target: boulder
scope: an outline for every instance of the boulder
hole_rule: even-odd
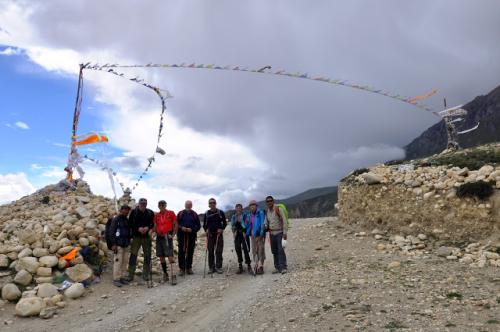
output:
[[[8,256],[4,255],[5,254],[0,254],[0,268],[5,268],[9,267],[9,260]]]
[[[75,283],[68,288],[67,288],[64,294],[67,298],[74,299],[81,297],[85,291],[83,284],[79,283]]]
[[[85,208],[81,206],[81,207],[76,208],[75,213],[81,218],[89,218],[91,215],[91,213]]]
[[[32,275],[27,271],[23,269],[19,271],[14,278],[14,283],[15,283],[19,285],[25,286],[29,285],[32,281]]]
[[[51,268],[57,266],[58,264],[58,258],[55,256],[42,256],[44,257],[40,257],[39,260],[40,266],[49,267]]]
[[[452,247],[442,246],[438,248],[436,252],[437,256],[444,257],[446,257],[452,255],[453,251],[453,249]]]
[[[37,258],[33,257],[24,257],[20,259],[19,259],[18,263],[16,267],[18,270],[23,269],[24,269],[33,274],[36,273],[37,268],[38,270],[39,264]]]
[[[70,252],[73,248],[73,247],[69,245],[70,246],[66,246],[61,248],[57,251],[57,254],[61,255],[65,255]]]
[[[26,317],[39,315],[41,311],[43,306],[43,302],[41,298],[39,297],[31,297],[27,298],[24,298],[19,301],[16,305],[15,310],[16,315],[22,317]]]
[[[17,286],[15,284],[11,283],[6,283],[2,288],[2,299],[8,301],[14,301],[20,298],[21,296],[21,292]]]
[[[72,281],[77,282],[81,282],[86,280],[92,277],[93,273],[91,269],[85,264],[79,264],[67,269],[65,271],[67,275]]]
[[[58,294],[58,290],[57,287],[49,283],[42,283],[44,284],[40,284],[38,287],[37,295],[42,298],[47,298],[52,297]]]
[[[52,318],[57,311],[58,307],[54,306],[50,306],[50,307],[43,307],[39,314],[39,317],[43,319],[48,319]]]
[[[89,244],[90,244],[88,239],[84,237],[83,237],[79,239],[79,243],[81,247],[89,246]]]
[[[19,259],[25,257],[29,257],[33,255],[33,253],[31,249],[29,248],[25,248],[20,252],[18,253],[17,258]]]
[[[21,243],[30,245],[35,242],[36,242],[37,238],[37,237],[36,233],[32,231],[27,230],[25,231],[21,231],[18,233],[18,237]]]
[[[35,280],[36,283],[39,284],[52,283],[53,281],[53,277],[36,277]]]
[[[52,276],[52,268],[46,267],[39,267],[36,272],[37,276],[44,277],[48,277]]]
[[[33,256],[40,258],[38,257],[40,257],[49,255],[49,250],[45,248],[35,248],[33,251]]]
[[[22,293],[21,299],[22,298],[37,297],[37,291],[35,290],[27,290],[23,292]]]
[[[360,175],[368,185],[376,184],[381,183],[382,179],[382,177],[378,175],[371,172],[367,172]]]

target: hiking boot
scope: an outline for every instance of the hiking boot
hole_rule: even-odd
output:
[[[281,274],[286,274],[287,273],[287,269],[283,269],[281,272]]]
[[[121,280],[114,280],[113,283],[114,286],[119,287],[119,288],[123,286],[123,284],[119,281]]]
[[[125,285],[129,285],[129,281],[125,278],[121,278],[120,281],[121,284]]]
[[[192,269],[190,268],[188,269],[187,270],[187,274],[189,275],[193,275],[194,273]]]
[[[259,267],[257,270],[257,274],[264,274],[264,271],[263,266]]]
[[[172,278],[172,282],[171,283],[172,285],[176,285],[177,284],[177,280],[176,275],[173,275]]]
[[[235,273],[238,274],[242,274],[243,272],[243,268],[241,264],[240,264],[237,272]]]
[[[216,268],[215,271],[217,274],[223,274],[223,270],[220,268]]]
[[[281,273],[278,269],[274,269],[272,272],[272,274],[277,274]]]
[[[216,269],[214,268],[210,269],[209,268],[208,274],[212,274],[216,273]]]
[[[164,275],[163,273],[162,282],[167,282],[169,281],[169,277],[167,273],[165,273]]]
[[[181,277],[185,275],[185,274],[184,270],[180,270],[179,272],[179,276],[181,276]]]
[[[130,275],[122,279],[125,280],[126,282],[130,282],[129,283],[133,281],[134,280],[134,276],[132,275]]]
[[[253,274],[253,270],[250,264],[249,265],[248,263],[247,268],[248,273]]]

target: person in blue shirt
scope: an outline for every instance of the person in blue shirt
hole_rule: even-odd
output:
[[[265,221],[265,215],[264,210],[258,208],[255,200],[251,200],[249,205],[250,207],[250,211],[247,215],[246,221],[247,221],[246,233],[251,239],[252,254],[255,265],[255,274],[263,274],[264,272],[263,267],[265,258],[265,243],[266,235],[264,227]]]
[[[246,219],[246,215],[243,211],[243,206],[239,203],[235,205],[235,212],[231,218],[231,228],[233,233],[235,250],[237,255],[239,267],[237,274],[243,273],[243,259],[242,250],[245,257],[245,261],[249,273],[252,272],[250,256],[249,255],[249,251],[246,240],[246,230],[247,224]]]

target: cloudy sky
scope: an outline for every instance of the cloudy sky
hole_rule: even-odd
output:
[[[0,0],[0,202],[10,201],[63,178],[70,137],[79,62],[132,64],[161,63],[209,63],[273,68],[343,79],[412,97],[438,88],[437,95],[424,102],[439,111],[445,96],[451,104],[461,104],[500,85],[500,4],[497,0],[388,1],[139,1],[22,1]],[[164,197],[171,208],[180,209],[185,199],[193,199],[197,210],[205,210],[208,197],[215,196],[222,207],[271,194],[282,198],[313,187],[333,185],[351,169],[404,156],[401,148],[438,119],[431,114],[406,104],[377,95],[318,82],[246,73],[180,69],[123,70],[128,75],[139,75],[150,83],[169,90],[174,97],[168,100],[165,134],[160,145],[167,151],[167,156],[158,156],[152,170],[134,193],[134,197],[147,196],[152,202]],[[119,180],[132,186],[155,146],[160,107],[157,97],[149,90],[106,73],[84,71],[85,84],[79,132],[95,131],[108,133],[110,141],[106,146],[94,145],[83,148],[81,152],[104,161],[117,171]],[[94,192],[110,196],[112,192],[106,173],[85,162],[86,178]]]

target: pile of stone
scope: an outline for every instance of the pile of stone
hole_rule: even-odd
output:
[[[115,213],[115,207],[110,199],[92,194],[88,185],[83,181],[76,181],[72,186],[64,180],[57,184],[48,186],[29,196],[24,197],[17,201],[0,207],[0,285],[2,300],[16,302],[16,314],[20,316],[32,316],[39,315],[45,318],[51,317],[57,309],[65,306],[65,298],[73,299],[84,295],[84,283],[89,283],[94,277],[93,271],[85,262],[83,257],[78,253],[72,261],[61,258],[76,248],[90,247],[103,261],[107,251],[106,244],[100,240],[108,218]],[[55,284],[59,285],[65,280],[72,284],[61,293]]]

